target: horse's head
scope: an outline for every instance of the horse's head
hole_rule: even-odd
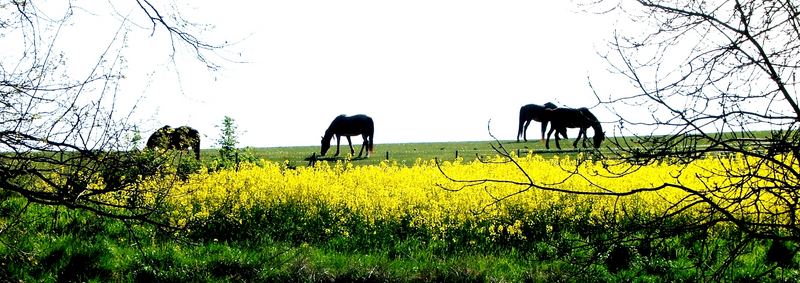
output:
[[[594,147],[595,149],[599,149],[601,145],[605,138],[605,133],[601,131],[597,132],[596,132],[593,138]]]
[[[326,154],[330,147],[330,138],[321,137],[321,147],[320,156],[324,156]]]

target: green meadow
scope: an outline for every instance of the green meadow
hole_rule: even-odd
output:
[[[440,142],[424,143],[390,143],[384,144],[376,143],[374,151],[370,158],[357,158],[361,145],[357,138],[353,138],[354,144],[355,156],[350,156],[349,146],[342,144],[338,158],[334,158],[335,148],[335,143],[326,157],[319,157],[320,146],[273,147],[255,148],[246,148],[245,152],[251,154],[254,158],[267,160],[275,162],[287,162],[291,166],[308,165],[310,156],[315,155],[318,159],[329,160],[341,160],[348,159],[356,165],[364,165],[375,164],[385,160],[395,161],[405,165],[413,165],[417,159],[428,160],[437,158],[441,160],[452,160],[459,157],[469,160],[477,157],[497,154],[492,147],[493,141]],[[505,148],[510,151],[526,154],[530,151],[541,154],[550,154],[559,152],[551,142],[551,150],[546,150],[544,144],[538,140],[529,140],[528,142],[502,141]],[[216,149],[206,149],[201,151],[204,160],[216,158]],[[571,144],[562,143],[562,149],[573,149]]]

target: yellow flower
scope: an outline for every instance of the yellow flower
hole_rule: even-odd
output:
[[[687,164],[664,162],[639,167],[623,162],[610,161],[606,164],[583,157],[527,155],[516,159],[523,170],[511,163],[466,162],[461,159],[439,165],[447,176],[457,180],[502,180],[511,182],[489,182],[459,183],[451,181],[441,173],[435,161],[418,159],[413,166],[399,165],[395,162],[385,161],[376,165],[356,166],[349,162],[319,162],[314,166],[289,170],[280,164],[262,160],[257,164],[242,164],[238,170],[202,171],[189,177],[184,183],[173,176],[155,176],[142,180],[141,190],[149,192],[145,201],[154,202],[161,196],[167,196],[167,201],[173,209],[168,215],[174,224],[181,225],[206,219],[216,213],[235,220],[255,206],[265,208],[290,203],[303,205],[305,214],[312,216],[327,208],[335,208],[333,217],[343,223],[348,216],[344,211],[355,214],[368,223],[406,219],[411,227],[421,227],[444,234],[467,223],[493,223],[487,226],[475,227],[493,238],[504,232],[513,237],[523,237],[523,222],[510,211],[536,212],[559,206],[561,215],[574,216],[587,212],[591,219],[615,218],[620,219],[631,213],[661,215],[668,211],[674,211],[699,199],[688,192],[672,187],[620,197],[584,194],[573,194],[537,188],[543,187],[575,192],[620,193],[667,184],[679,184],[705,193],[711,188],[721,188],[709,197],[722,203],[734,196],[743,201],[735,207],[737,212],[756,221],[788,221],[798,213],[786,202],[791,192],[759,193],[760,188],[779,186],[778,182],[797,183],[792,174],[782,174],[769,167],[752,168],[756,161],[741,156],[723,157],[710,156]],[[726,172],[753,172],[766,176],[781,174],[772,179],[727,178]],[[688,215],[703,213],[705,206],[693,206],[681,212]],[[128,194],[121,192],[115,195],[116,201],[128,201]],[[325,232],[350,236],[345,228]],[[793,156],[780,156],[789,164],[796,164]],[[771,212],[776,219],[766,219],[764,211]],[[742,181],[742,187],[729,186]],[[553,226],[546,226],[547,232],[552,232]],[[536,188],[525,185],[530,181]],[[504,161],[500,156],[495,161]]]

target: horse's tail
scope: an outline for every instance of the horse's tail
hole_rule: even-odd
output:
[[[370,132],[368,138],[368,142],[367,147],[369,155],[374,153],[374,141],[373,143],[374,137],[374,124],[371,118],[369,120],[370,128]]]
[[[200,143],[198,139],[197,142],[193,145],[193,149],[195,156],[196,160],[200,161]]]
[[[373,142],[374,136],[374,132],[373,135],[370,135],[368,143],[368,152],[371,154],[375,153],[374,152],[374,146]]]

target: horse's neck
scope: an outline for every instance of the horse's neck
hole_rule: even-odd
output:
[[[329,141],[333,138],[335,130],[334,132],[332,129],[333,128],[329,128],[325,133],[323,137],[324,142],[325,141]]]
[[[592,128],[596,135],[603,132],[600,122],[595,120],[595,121],[592,122],[591,125]]]

